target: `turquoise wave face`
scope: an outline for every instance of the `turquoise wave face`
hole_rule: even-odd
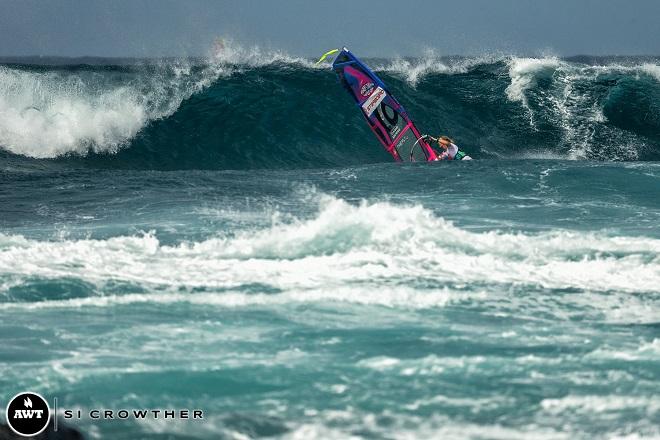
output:
[[[309,168],[364,164],[391,160],[379,146],[331,72],[303,60],[275,59],[262,62],[248,59],[180,61],[114,66],[42,66],[6,65],[0,68],[0,93],[3,115],[0,125],[0,144],[6,153],[36,158],[50,158],[92,166],[149,169],[220,169]],[[604,160],[658,160],[660,156],[660,70],[657,59],[539,59],[510,57],[498,59],[466,59],[368,60],[415,119],[422,132],[451,135],[471,156],[480,159],[554,158]]]

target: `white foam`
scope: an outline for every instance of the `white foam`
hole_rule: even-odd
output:
[[[50,158],[69,153],[85,154],[90,151],[114,153],[131,139],[150,121],[170,115],[178,108],[182,101],[209,85],[227,70],[217,65],[209,65],[194,73],[185,61],[177,61],[150,67],[156,72],[147,71],[125,74],[130,78],[113,83],[108,81],[111,75],[104,73],[99,75],[88,72],[55,72],[41,73],[0,66],[0,146],[13,153],[38,158]]]
[[[525,92],[536,84],[536,75],[540,72],[555,69],[561,65],[561,61],[557,58],[553,57],[549,58],[518,58],[514,57],[509,60],[509,74],[511,81],[510,85],[506,89],[507,96],[510,101],[514,101],[522,102],[526,105],[527,104]]]
[[[495,396],[483,398],[475,397],[464,397],[436,395],[429,398],[425,398],[419,399],[410,404],[406,405],[405,408],[412,411],[417,411],[421,408],[428,406],[441,405],[457,407],[464,407],[469,408],[472,413],[497,409],[508,406],[512,407],[516,405],[516,399],[506,396]]]
[[[645,410],[650,417],[660,412],[660,398],[656,397],[638,396],[614,395],[609,394],[604,396],[594,395],[581,396],[571,395],[557,399],[545,399],[541,402],[541,406],[544,411],[555,414],[567,411],[585,413],[585,412],[598,413],[620,411],[633,408]]]
[[[406,59],[399,57],[395,58],[388,64],[375,66],[375,71],[384,71],[394,73],[403,77],[407,82],[413,86],[417,86],[418,82],[431,74],[457,74],[466,73],[472,68],[478,65],[496,61],[495,57],[475,57],[455,59],[443,59],[437,55],[432,49],[426,50],[423,57],[411,59]]]
[[[425,76],[432,73],[452,73],[452,68],[438,58],[432,57],[424,57],[424,58],[412,60],[408,60],[401,58],[395,58],[389,65],[376,70],[382,70],[398,74],[404,77],[408,83],[414,86]]]
[[[489,286],[505,285],[563,289],[570,288],[594,292],[657,292],[660,284],[660,240],[643,237],[611,237],[603,234],[561,231],[534,234],[491,232],[475,233],[457,227],[420,206],[399,206],[383,203],[353,205],[339,199],[324,197],[317,217],[272,226],[261,231],[247,231],[231,238],[216,238],[170,246],[161,244],[154,234],[123,236],[102,240],[37,241],[14,235],[0,235],[0,276],[16,281],[35,277],[50,279],[73,277],[96,286],[101,294],[106,283],[119,281],[153,289],[162,293],[91,297],[31,304],[7,303],[1,307],[68,307],[150,301],[207,303],[231,307],[263,303],[332,301],[414,308],[442,307],[449,303],[488,294],[482,289],[467,291],[451,287],[457,284]],[[277,295],[244,293],[241,287],[258,284],[283,292]],[[222,295],[207,292],[191,295],[180,291],[194,288],[223,289]],[[428,280],[437,288],[419,287],[416,280]],[[355,285],[360,285],[360,295],[355,295]]]
[[[288,440],[301,440],[316,439],[339,440],[360,440],[364,438],[336,428],[332,428],[321,424],[306,423],[298,426],[293,430],[284,435],[282,438]]]
[[[618,347],[614,348],[607,345],[598,348],[587,355],[588,358],[603,359],[615,359],[627,361],[656,361],[660,360],[660,339],[656,338],[652,341],[647,343],[642,343],[638,346]],[[652,309],[648,311],[655,316],[651,319],[646,322],[657,322],[657,310]]]
[[[256,45],[250,46],[244,46],[230,38],[224,38],[218,39],[209,54],[209,58],[212,62],[220,64],[227,64],[235,66],[252,67],[260,67],[274,64],[293,65],[313,69],[328,69],[328,64],[318,64],[306,58],[293,56],[281,50],[268,50]]]
[[[358,366],[376,370],[379,371],[383,371],[388,370],[399,365],[401,360],[394,358],[382,356],[373,358],[365,359],[358,362]]]
[[[642,72],[647,74],[653,77],[658,81],[660,81],[660,65],[656,64],[655,64],[648,63],[644,64],[639,68]]]
[[[597,132],[613,132],[611,127],[607,125],[601,97],[590,88],[586,89],[581,84],[595,82],[601,75],[631,75],[639,78],[641,72],[659,78],[660,68],[654,64],[634,65],[610,64],[602,66],[565,62],[553,57],[549,58],[510,58],[509,63],[509,74],[511,81],[506,90],[507,100],[514,102],[520,102],[529,117],[529,122],[532,129],[537,130],[537,120],[541,115],[560,128],[563,134],[556,144],[567,146],[562,152],[563,158],[576,159],[583,159],[596,156],[604,159],[637,160],[644,145],[643,139],[633,137],[612,146],[607,156],[603,156],[594,139]],[[532,90],[537,86],[539,78],[552,74],[550,89]],[[537,104],[541,109],[530,106],[529,96],[533,93]],[[615,142],[618,137],[611,136]]]
[[[122,87],[101,91],[95,95],[88,95],[86,90],[77,83],[76,78],[62,78],[58,75],[26,72],[0,67],[0,144],[12,152],[38,158],[53,157],[68,152],[83,152],[94,145],[112,151],[122,142],[135,135],[144,124],[147,118],[146,110],[140,103],[136,92],[127,87]]]
[[[380,414],[362,413],[350,406],[350,411],[322,411],[314,417],[314,421],[303,422],[296,426],[282,438],[291,440],[306,439],[360,439],[377,437],[394,438],[404,440],[429,439],[487,439],[508,440],[533,439],[539,440],[550,439],[570,439],[572,433],[558,431],[534,424],[517,428],[513,428],[494,423],[476,424],[462,418],[452,418],[438,413],[422,416],[410,414],[401,415],[386,410]],[[385,424],[379,423],[383,416],[390,421]],[[353,434],[367,431],[367,435]]]

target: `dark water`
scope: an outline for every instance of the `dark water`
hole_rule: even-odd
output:
[[[138,62],[94,66],[5,64],[0,70],[0,390],[5,397],[29,389],[58,399],[61,408],[203,408],[205,421],[74,421],[90,438],[531,438],[643,438],[660,436],[660,141],[660,85],[657,59],[470,59],[370,60],[425,133],[450,133],[476,161],[401,165],[390,162],[331,73],[304,60],[242,50],[217,60]]]
[[[330,69],[314,67],[309,61],[268,54],[236,53],[230,59],[146,62],[141,64],[50,66],[13,64],[0,66],[0,142],[5,151],[30,157],[58,158],[57,162],[87,166],[138,169],[264,169],[336,167],[388,161],[389,155],[371,143],[371,133],[358,117]],[[449,134],[477,159],[547,158],[605,160],[660,160],[660,68],[655,58],[569,60],[513,58],[487,59],[378,60],[369,61],[411,113],[422,132]]]

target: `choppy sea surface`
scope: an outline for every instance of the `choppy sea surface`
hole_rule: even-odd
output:
[[[235,47],[213,58],[190,60],[5,60],[0,66],[0,390],[3,400],[28,389],[57,400],[62,408],[202,408],[205,421],[83,419],[68,422],[92,438],[225,438],[344,439],[415,438],[528,439],[659,438],[660,429],[660,61],[656,58],[439,58],[368,60],[409,112],[422,132],[451,135],[475,161],[398,165],[382,150],[331,71],[289,55]]]

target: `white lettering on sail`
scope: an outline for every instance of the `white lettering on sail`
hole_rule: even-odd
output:
[[[375,91],[371,95],[362,105],[362,107],[367,116],[371,116],[375,110],[385,98],[387,95],[385,91],[381,87],[377,87]]]

